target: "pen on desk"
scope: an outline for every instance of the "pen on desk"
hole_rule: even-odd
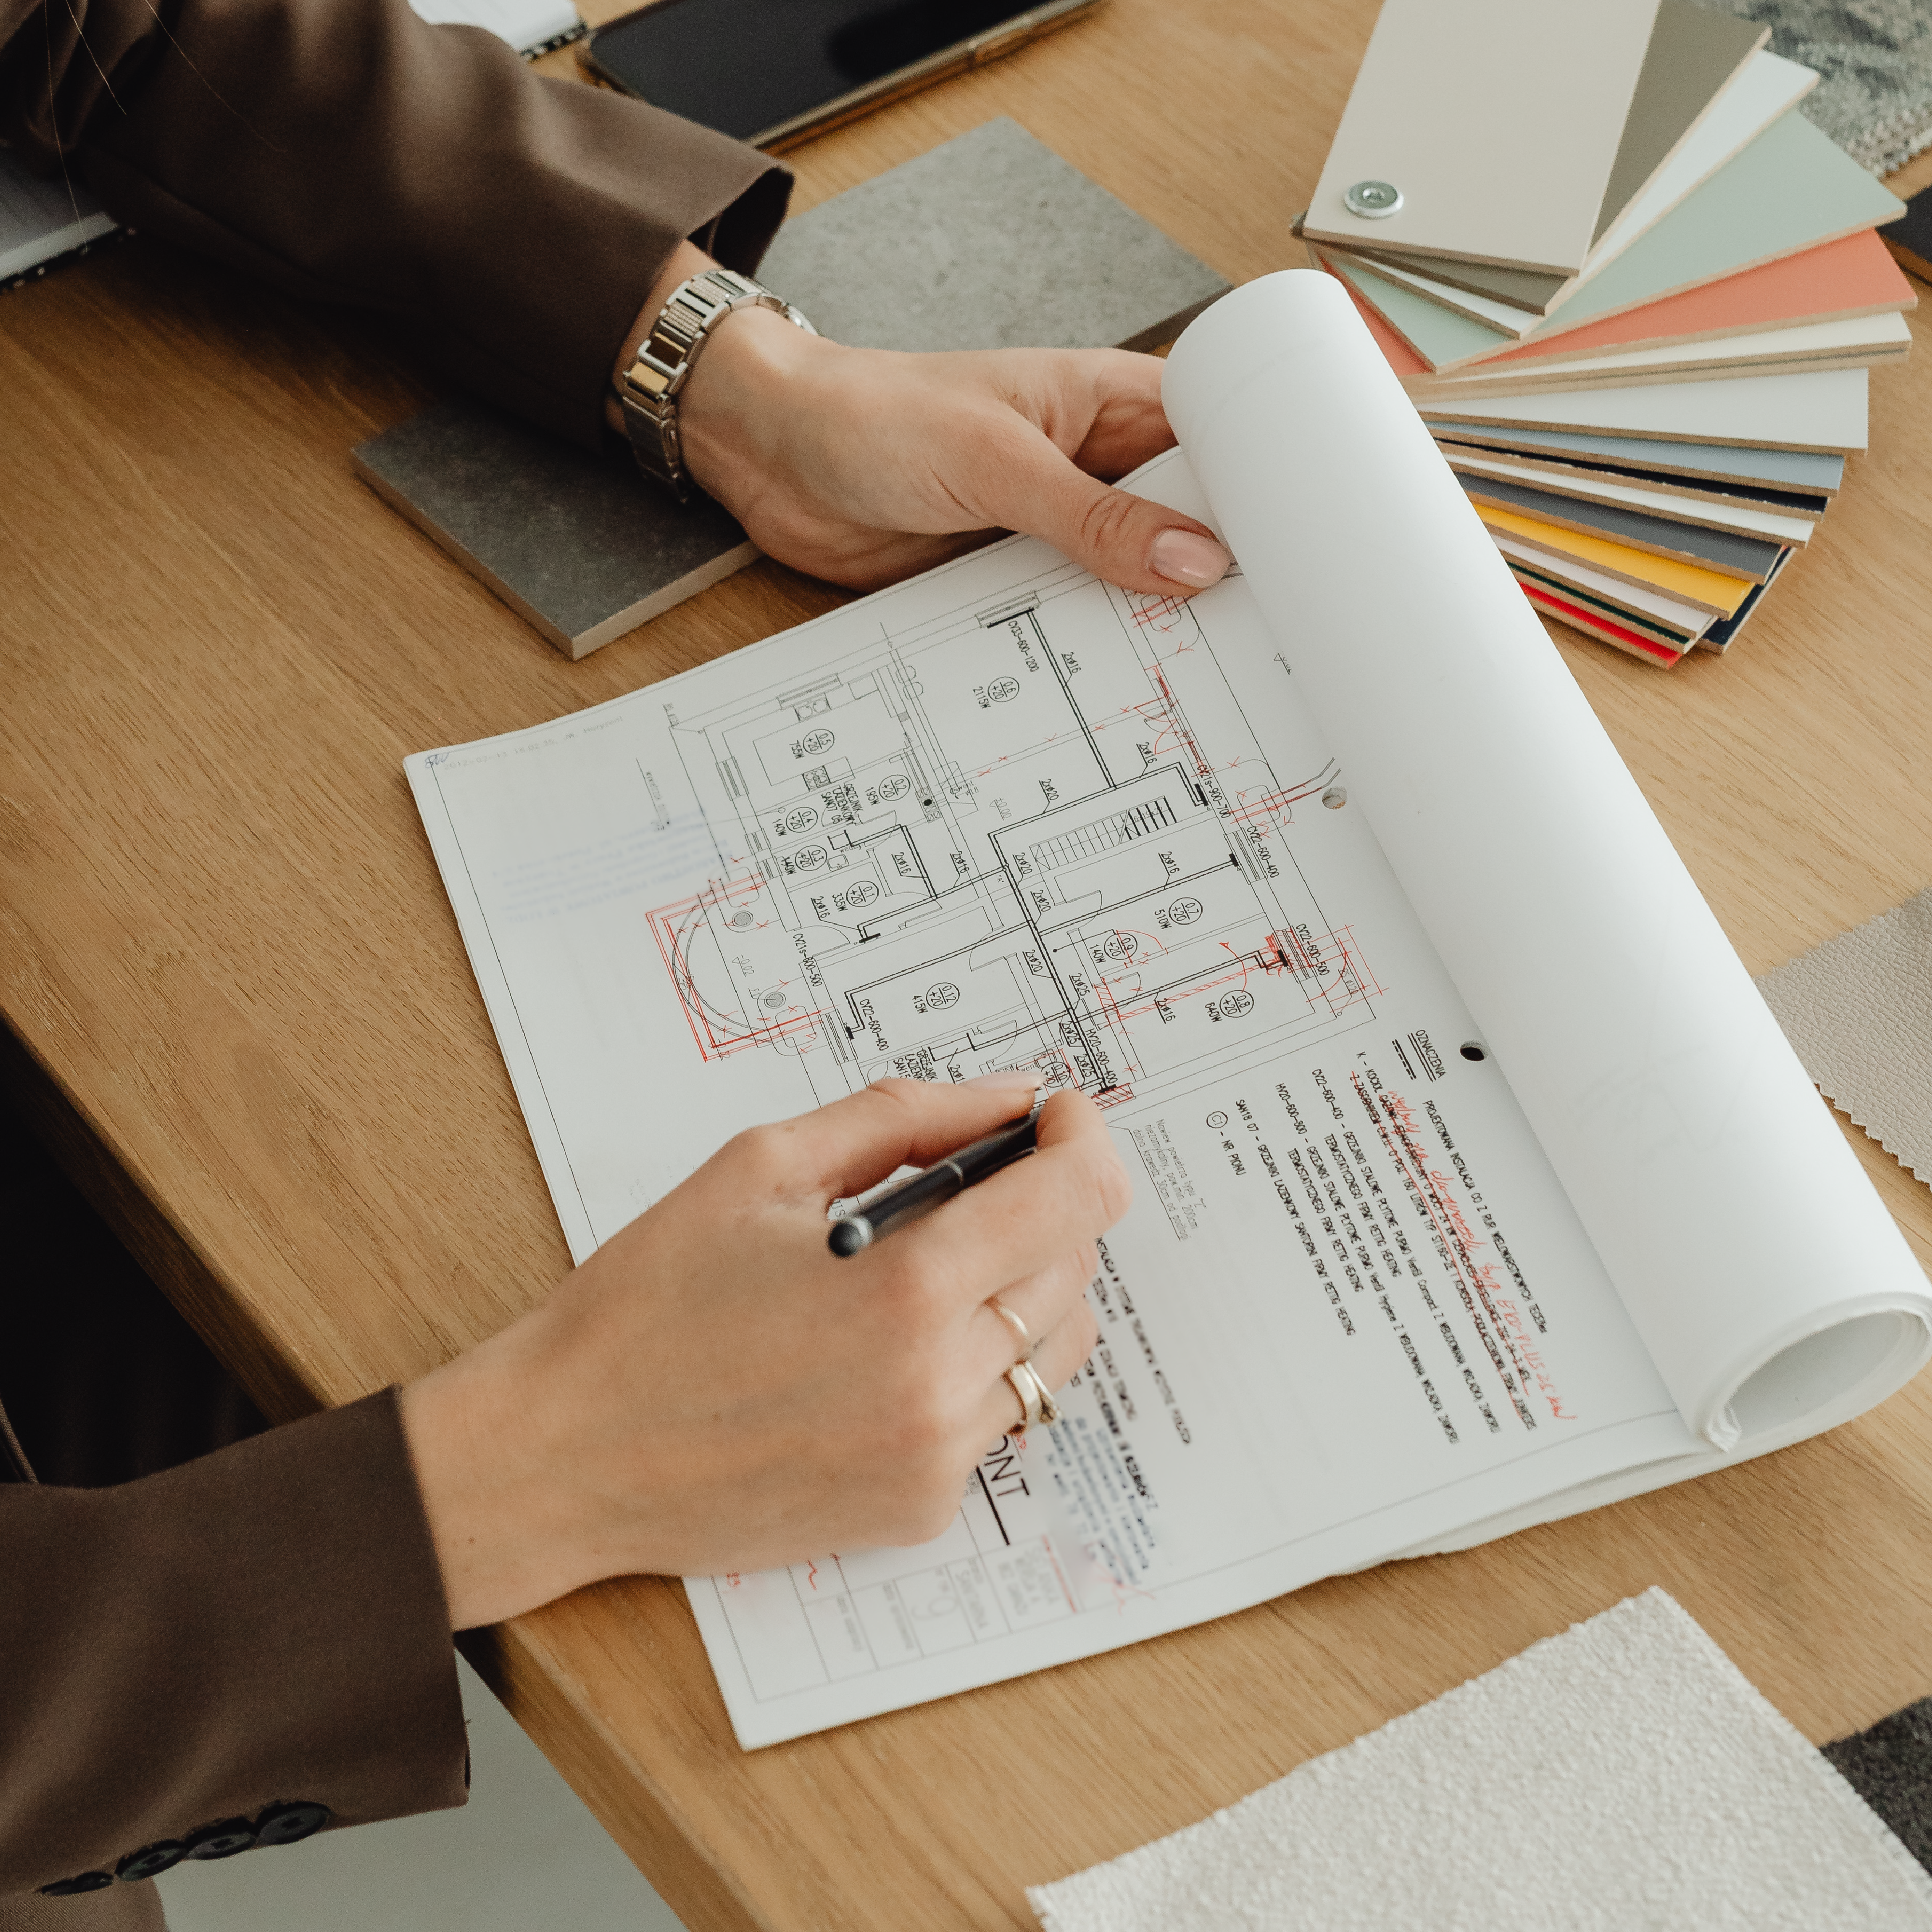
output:
[[[849,1258],[895,1228],[933,1210],[964,1190],[1036,1151],[1037,1110],[1028,1118],[974,1142],[877,1195],[864,1209],[835,1222],[828,1232],[828,1245],[833,1256]]]

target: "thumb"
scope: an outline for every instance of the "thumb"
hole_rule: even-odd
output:
[[[1016,441],[992,508],[1000,524],[1046,540],[1090,572],[1126,589],[1145,592],[1190,595],[1218,581],[1232,565],[1232,556],[1206,526],[1182,513],[1100,482],[1082,471],[1042,433],[1032,430]]]
[[[777,1158],[774,1180],[788,1194],[820,1199],[862,1193],[904,1165],[924,1167],[1006,1124],[1024,1120],[1035,1098],[1038,1082],[1030,1070],[986,1076],[962,1084],[888,1078],[820,1108],[764,1130],[764,1144]]]

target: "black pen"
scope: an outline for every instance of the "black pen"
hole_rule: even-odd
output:
[[[1036,1151],[1037,1110],[1028,1118],[970,1144],[878,1195],[864,1209],[835,1222],[828,1232],[828,1245],[833,1256],[849,1258],[894,1228],[933,1210],[958,1193]]]

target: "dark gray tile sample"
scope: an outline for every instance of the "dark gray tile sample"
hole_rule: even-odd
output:
[[[1008,118],[1001,116],[820,205],[782,228],[765,257],[759,277],[801,308],[826,335],[856,346],[924,351],[1026,346],[1153,348],[1172,340],[1229,284]]]
[[[1153,347],[1168,340],[1229,284],[1008,118],[992,121],[801,215],[780,231],[759,272],[833,338],[861,346],[918,350],[1032,346]],[[646,483],[624,454],[593,458],[466,399],[452,399],[358,446],[353,460],[362,478],[561,649],[578,658],[627,632],[749,562],[755,553],[735,522],[709,502],[682,510]]]
[[[749,562],[757,554],[735,519],[707,498],[682,508],[646,482],[626,452],[595,455],[465,398],[448,400],[356,448],[352,458],[358,476],[573,659],[624,634]]]

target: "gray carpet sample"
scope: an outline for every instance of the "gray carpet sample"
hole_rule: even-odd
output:
[[[1932,144],[1932,10],[1921,0],[1700,0],[1700,3],[1772,27],[1772,51],[1819,70],[1822,81],[1798,110],[1862,164],[1878,175],[1891,172]]]
[[[1932,1697],[1906,1707],[1862,1732],[1822,1746],[1826,1757],[1924,1866],[1932,1871]]]

